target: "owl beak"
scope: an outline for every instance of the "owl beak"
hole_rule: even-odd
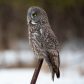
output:
[[[28,22],[28,24],[31,23],[32,19],[31,21],[31,17]]]
[[[33,22],[31,18],[29,19],[28,20],[28,24],[30,23],[34,24],[38,24],[34,22]]]
[[[28,24],[32,21],[30,17],[28,20]]]
[[[31,17],[29,21],[30,23],[31,21]]]

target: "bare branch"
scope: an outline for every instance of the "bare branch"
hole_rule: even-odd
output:
[[[35,72],[34,73],[30,84],[36,84],[36,81],[40,70],[43,62],[43,59],[39,59],[37,65],[35,69]]]

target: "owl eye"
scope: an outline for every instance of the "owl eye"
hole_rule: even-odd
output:
[[[34,12],[33,16],[37,16],[36,12],[35,14]]]

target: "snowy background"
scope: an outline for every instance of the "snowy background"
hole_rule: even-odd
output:
[[[84,45],[83,47],[84,43],[84,42],[80,40],[81,41],[77,40],[76,40],[67,42],[62,46],[61,45],[60,54],[61,63],[60,70],[60,75],[61,73],[60,79],[57,79],[55,75],[54,83],[51,79],[51,75],[48,69],[45,64],[45,62],[43,65],[38,77],[36,84],[84,84]],[[22,44],[23,45],[19,45],[20,49],[18,50],[10,50],[0,51],[0,84],[30,84],[31,79],[33,75],[35,67],[37,62],[34,55],[30,49],[29,50],[28,43],[26,44],[25,42],[26,48],[27,49],[23,48],[24,41]]]

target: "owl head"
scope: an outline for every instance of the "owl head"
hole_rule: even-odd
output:
[[[27,16],[27,20],[28,24],[33,24],[31,25],[40,24],[38,23],[43,24],[44,24],[48,22],[48,18],[46,13],[42,8],[35,6],[33,6],[29,8],[28,11]]]

